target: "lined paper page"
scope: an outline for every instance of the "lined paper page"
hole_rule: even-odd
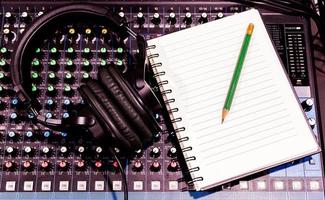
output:
[[[186,132],[180,133],[179,137],[187,136],[191,139],[182,145],[193,147],[193,151],[186,154],[194,154],[197,160],[189,164],[200,166],[200,171],[194,176],[202,176],[205,180],[198,183],[198,189],[204,189],[217,184],[297,158],[307,154],[314,153],[319,149],[308,124],[272,45],[258,11],[252,10],[183,31],[149,41],[149,44],[157,45],[160,60],[163,64],[163,69],[166,73],[165,77],[169,82],[168,87],[173,90],[172,94],[167,94],[167,98],[175,98],[174,107],[179,107],[179,112],[173,117],[182,117],[183,121],[177,125],[186,126]],[[246,30],[249,23],[254,23],[255,27],[230,112],[223,124],[221,124],[221,113]]]

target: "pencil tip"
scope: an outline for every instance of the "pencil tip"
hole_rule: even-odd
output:
[[[225,119],[228,114],[229,111],[227,109],[223,109],[222,114],[222,118],[221,123],[222,125]]]

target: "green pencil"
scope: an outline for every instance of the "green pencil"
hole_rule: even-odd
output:
[[[241,49],[237,62],[236,66],[230,85],[224,105],[222,112],[222,119],[221,123],[223,123],[230,110],[231,105],[234,97],[235,92],[239,79],[240,75],[243,65],[248,48],[253,30],[254,28],[254,24],[250,23],[247,28],[246,33]]]

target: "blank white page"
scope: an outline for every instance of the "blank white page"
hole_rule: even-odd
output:
[[[156,49],[151,49],[149,53],[159,53],[159,57],[151,60],[151,62],[161,62],[162,66],[153,70],[157,72],[164,71],[165,75],[158,77],[159,81],[168,80],[169,85],[163,85],[161,89],[172,89],[172,93],[164,95],[165,99],[175,98],[175,102],[167,105],[170,109],[177,107],[180,111],[173,114],[172,118],[182,117],[182,121],[175,124],[175,128],[186,127],[185,131],[178,134],[179,138],[188,136],[189,140],[181,143],[182,147],[191,146],[193,150],[185,153],[185,157],[196,155],[197,160],[188,162],[189,168],[199,166],[200,170],[192,174],[193,178],[198,177],[203,177],[203,181],[195,182],[196,190],[203,190],[298,158],[318,152],[319,147],[297,99],[280,61],[277,55],[258,11],[253,9],[236,15],[181,31],[148,41],[148,45],[156,45]],[[221,125],[221,114],[241,46],[249,23],[254,23],[255,26],[233,102],[228,116]]]

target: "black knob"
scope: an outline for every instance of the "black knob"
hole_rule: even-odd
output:
[[[67,59],[66,64],[66,70],[71,71],[69,72],[74,72],[76,70],[76,66],[75,65],[71,59]]]
[[[80,146],[76,147],[77,154],[78,153],[81,155],[85,153],[86,152],[86,148],[83,146]]]
[[[21,13],[20,18],[21,21],[27,24],[31,22],[32,18],[31,17],[28,13],[28,12],[25,11]]]
[[[33,156],[35,151],[34,148],[33,148],[29,146],[25,146],[23,150],[23,154],[26,156],[32,157]]]
[[[15,170],[17,166],[17,164],[13,161],[5,161],[4,164],[4,166],[3,166],[6,171],[15,171]]]
[[[68,84],[64,84],[63,91],[63,95],[71,97],[74,93],[74,92],[70,85]]]
[[[199,18],[199,22],[200,24],[205,23],[209,22],[208,21],[208,16],[206,12],[202,12],[204,13],[201,13],[201,17]]]
[[[14,24],[16,21],[15,17],[13,16],[11,12],[6,12],[4,18],[5,16],[6,21],[11,24]]]
[[[29,171],[27,172],[33,171],[34,167],[34,163],[31,161],[23,161],[22,166],[22,167],[24,171]]]
[[[47,108],[45,109],[53,110],[56,106],[56,104],[54,100],[50,98],[51,99],[47,99],[46,102],[45,106]]]
[[[7,136],[8,140],[13,141],[17,141],[19,138],[19,134],[18,134],[14,131],[8,131],[8,132]]]
[[[167,156],[168,154],[168,156],[173,158],[177,156],[177,149],[175,147],[171,147],[168,151]]]
[[[99,160],[95,162],[94,165],[95,169],[98,170],[102,170],[103,169],[103,165],[102,161]]]
[[[151,21],[154,25],[159,25],[161,21],[160,14],[156,12],[153,14],[153,17]]]
[[[61,156],[68,156],[69,152],[69,151],[68,147],[64,146],[62,146],[59,148],[59,152]]]
[[[47,95],[52,97],[56,96],[57,92],[56,87],[55,89],[54,85],[50,84],[48,84],[46,93]]]
[[[52,166],[52,164],[48,161],[41,161],[40,164],[40,170],[45,171],[50,171]]]
[[[47,79],[49,83],[53,84],[57,84],[58,82],[58,78],[55,72],[50,72],[52,71],[48,72],[48,79]]]
[[[75,165],[75,169],[78,171],[84,171],[86,169],[86,165],[84,160],[80,160],[78,161],[77,161]]]
[[[137,17],[137,24],[141,26],[145,23],[145,21],[144,14],[142,12],[138,12]]]
[[[159,157],[161,153],[159,148],[157,147],[153,147],[150,153],[150,156],[155,158]]]
[[[167,22],[171,25],[175,25],[177,21],[176,19],[176,15],[175,12],[170,12],[169,15],[168,19],[167,17]]]
[[[309,125],[310,125],[312,129],[314,129],[316,125],[316,120],[313,118],[308,118]]]
[[[49,68],[49,70],[55,72],[59,71],[60,67],[57,63],[58,62],[54,59],[50,59],[48,64]]]
[[[57,168],[58,166],[59,171],[67,171],[69,168],[69,163],[68,162],[64,160],[65,161],[61,161],[59,162]]]
[[[68,47],[66,51],[66,57],[67,57],[72,59],[76,57],[76,55],[75,51],[73,47]]]
[[[216,19],[220,19],[224,17],[224,16],[223,12],[219,12],[218,14],[217,12]]]
[[[83,57],[89,59],[91,58],[93,54],[92,53],[90,48],[87,47],[83,49],[82,54]],[[85,66],[85,61],[86,61],[90,62],[87,60],[85,60],[84,63]]]
[[[52,152],[52,149],[46,146],[44,146],[43,148],[42,146],[41,153],[43,156],[47,156],[47,157],[51,156]]]
[[[13,157],[17,155],[17,149],[15,147],[11,146],[7,146],[5,152],[6,155],[8,156],[12,156]]]
[[[143,165],[141,161],[140,160],[136,160],[136,162],[135,160],[132,168],[133,171],[138,172],[142,171],[143,169]]]
[[[190,25],[192,22],[192,16],[190,12],[186,12],[185,15],[184,20],[183,18],[183,22],[187,25]]]
[[[160,171],[161,167],[160,163],[158,161],[154,161],[150,167],[150,170],[156,172]]]
[[[71,26],[68,30],[68,31],[67,35],[69,40],[74,41],[78,38],[78,34],[76,30],[72,27]]]
[[[174,172],[178,170],[178,164],[175,160],[171,160],[167,168],[168,170]]]
[[[64,76],[64,82],[69,84],[73,84],[75,82],[75,78],[73,74],[69,72],[66,72]]]
[[[311,110],[313,105],[314,104],[312,99],[309,98],[307,99],[301,103],[302,107],[303,108],[305,112],[307,112]]]

